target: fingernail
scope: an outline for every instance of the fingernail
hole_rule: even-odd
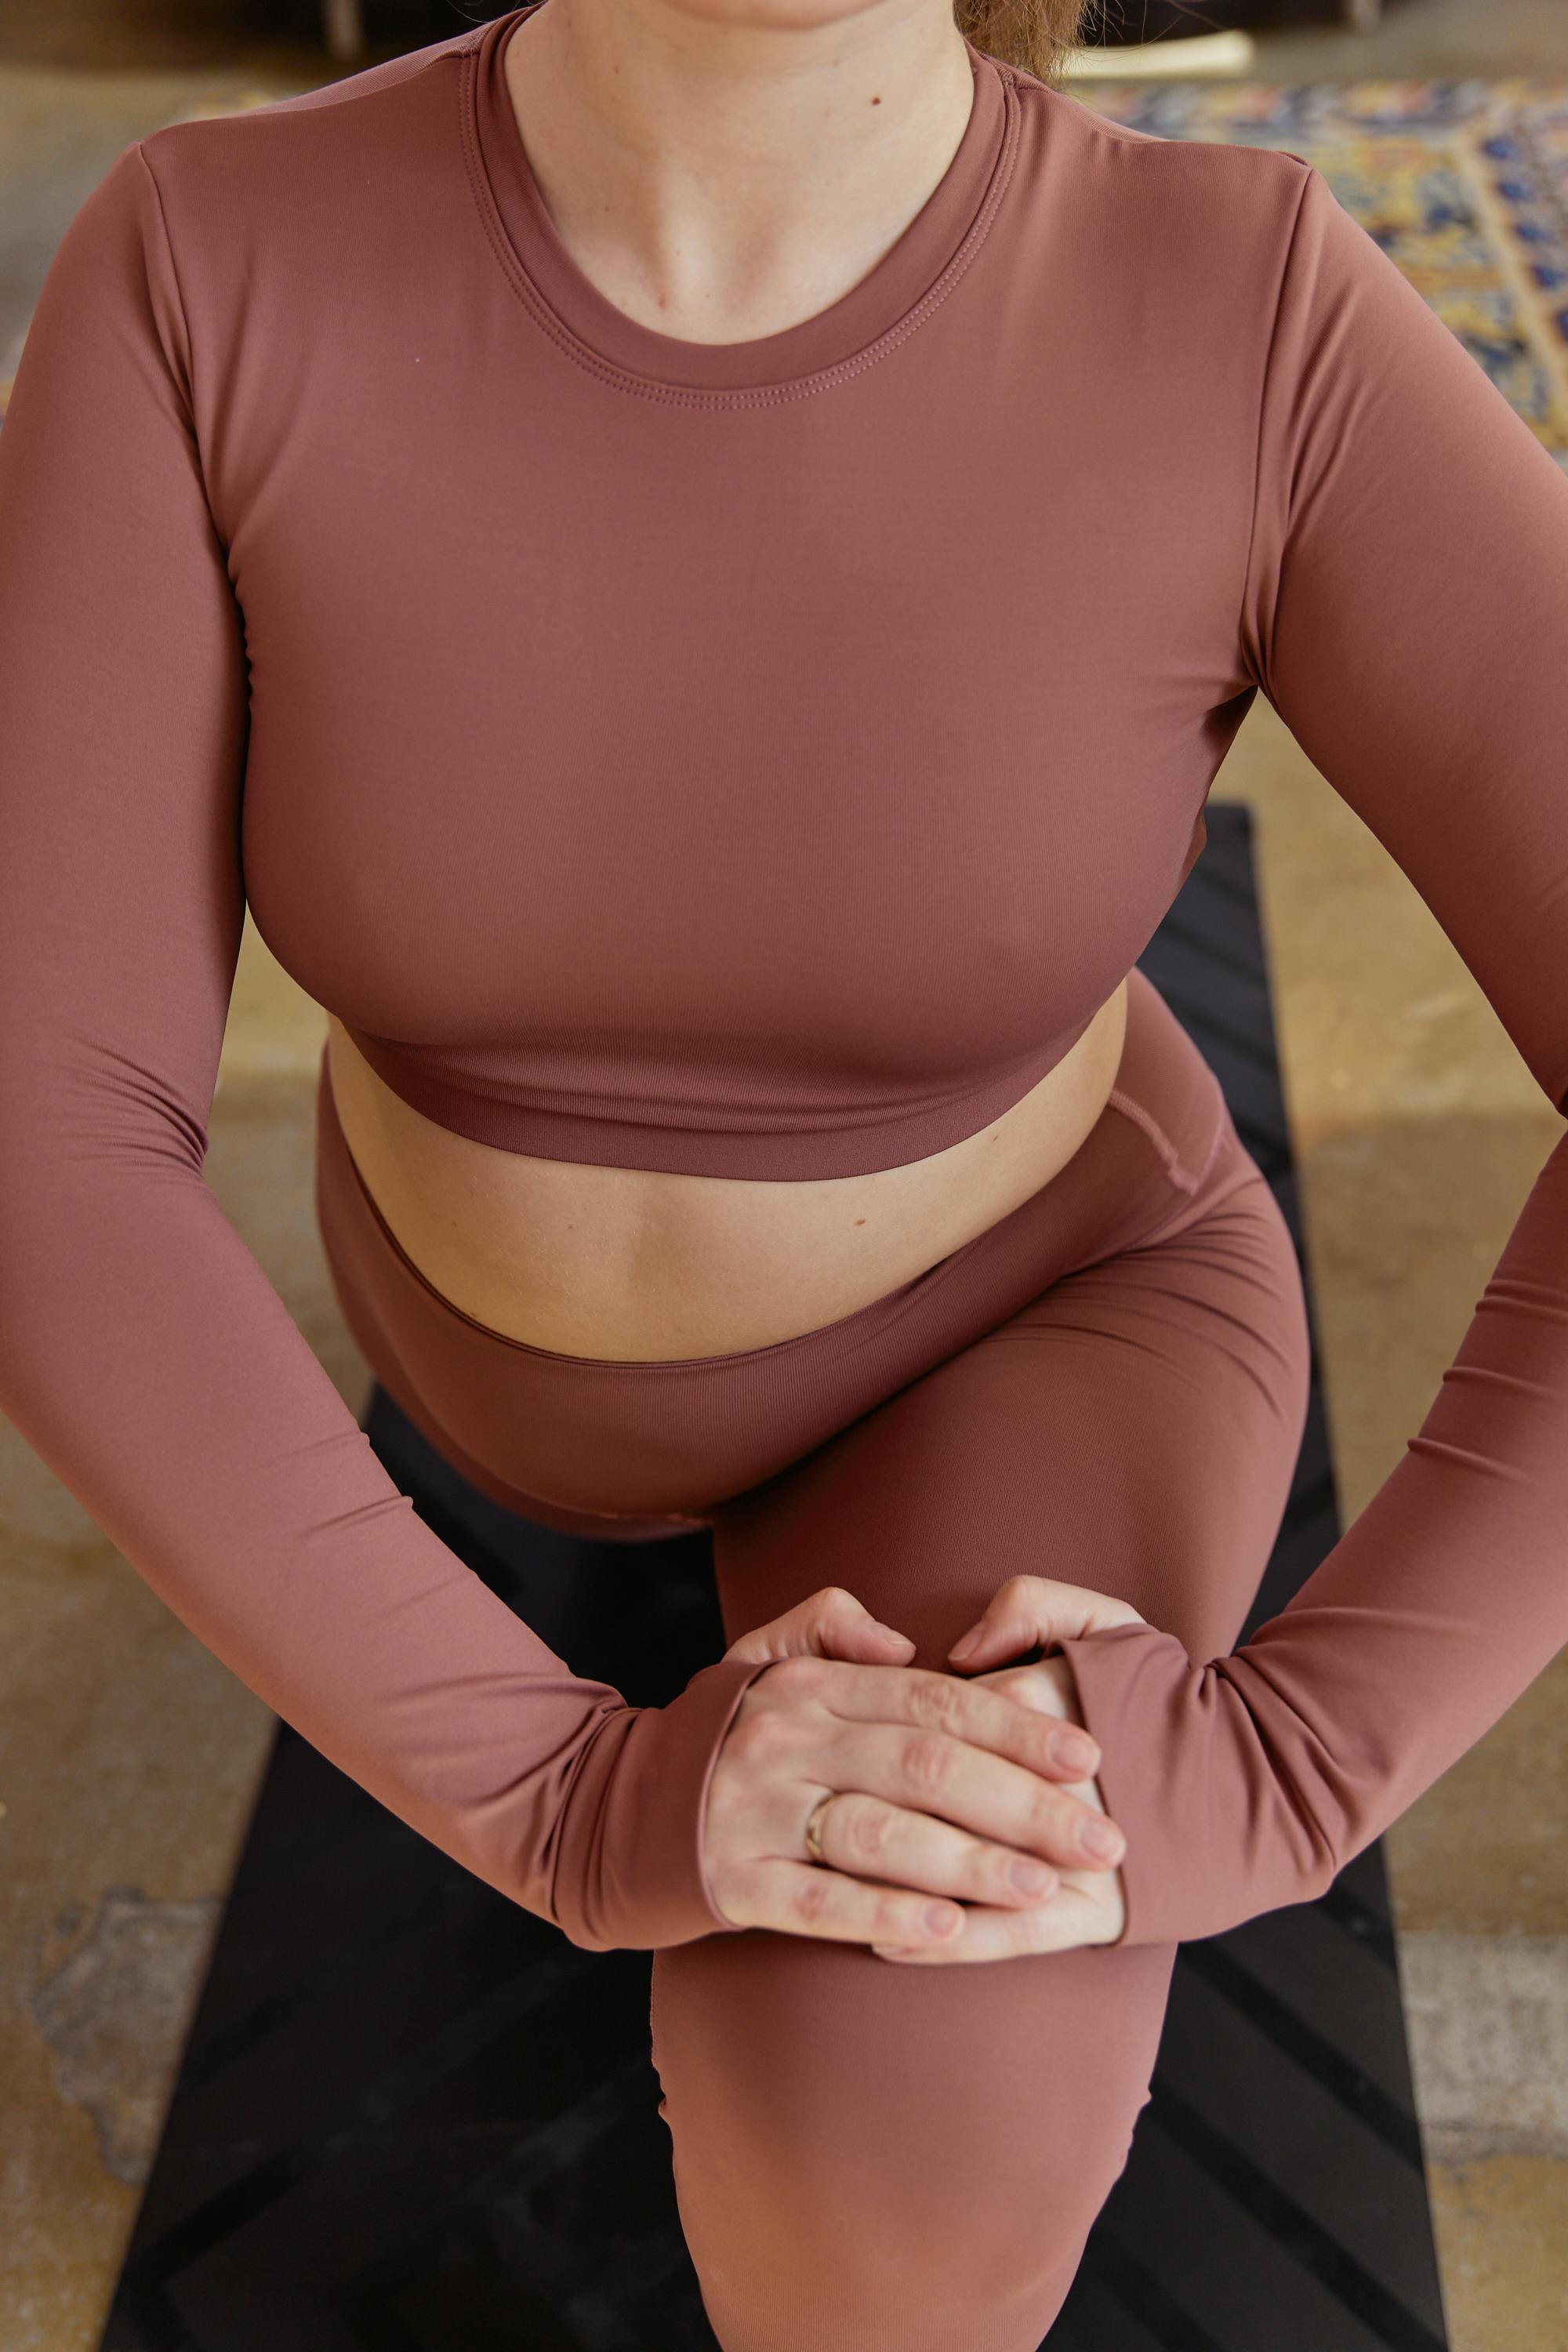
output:
[[[1096,1817],[1083,1824],[1079,1832],[1080,1843],[1089,1851],[1107,1861],[1118,1860],[1123,1849],[1124,1842],[1121,1834],[1107,1820]]]
[[[1098,1760],[1098,1750],[1094,1742],[1081,1732],[1071,1730],[1056,1735],[1051,1744],[1051,1753],[1054,1760],[1064,1768],[1088,1774],[1092,1770]]]
[[[938,1904],[928,1906],[923,1916],[923,1924],[932,1933],[942,1934],[950,1932],[958,1922],[958,1916],[952,1906]]]
[[[1028,1858],[1018,1858],[1009,1865],[1009,1876],[1012,1884],[1019,1891],[1030,1894],[1044,1894],[1053,1882],[1055,1874],[1047,1864]]]
[[[962,1656],[973,1651],[976,1645],[979,1638],[977,1632],[969,1632],[958,1642],[953,1644],[948,1655],[954,1657]]]

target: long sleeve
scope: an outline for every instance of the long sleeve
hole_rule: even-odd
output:
[[[1322,774],[1388,849],[1447,931],[1554,1108],[1568,1103],[1568,478],[1448,329],[1309,165],[1285,264],[1261,408],[1256,517],[1241,624],[1246,668]],[[1102,1793],[1128,1836],[1126,1943],[1203,1937],[1274,1906],[1310,1898],[1491,1727],[1568,1639],[1568,1136],[1538,1177],[1434,1402],[1392,1475],[1292,1601],[1231,1656],[1198,1662],[1156,1628],[1125,1627],[1065,1643],[1087,1722],[1103,1748]]]
[[[755,1667],[718,1661],[664,1709],[629,1707],[614,1688],[574,1675],[422,1522],[397,1489],[204,1179],[207,1125],[244,915],[240,821],[249,722],[245,627],[205,492],[191,401],[193,354],[155,176],[139,143],[124,152],[68,226],[36,308],[0,447],[0,1409],[172,1611],[262,1699],[388,1808],[471,1871],[588,1948],[655,1948],[727,1929],[704,1882],[700,1829],[712,1761]]]

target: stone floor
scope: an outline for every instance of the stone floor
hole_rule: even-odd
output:
[[[264,1759],[270,1717],[148,1592],[4,1421],[0,1421],[0,2066],[6,2124],[0,2149],[0,2340],[9,2352],[90,2352],[118,2268],[182,2035]],[[1526,1192],[1560,1129],[1437,926],[1366,830],[1317,776],[1269,707],[1258,700],[1216,787],[1255,804],[1285,1081],[1298,1150],[1342,1509],[1353,1517],[1393,1467],[1426,1408]],[[1454,2352],[1568,2352],[1568,1654],[1392,1832],[1387,1842]],[[7,373],[50,252],[71,214],[124,144],[183,110],[332,79],[305,1],[262,22],[254,0],[58,0],[0,13],[0,369]],[[310,1087],[324,1020],[247,932],[214,1113],[208,1174],[222,1204],[356,1411],[366,1375],[331,1301],[310,1210]],[[1270,79],[1568,73],[1565,0],[1388,0],[1381,27],[1364,36],[1310,22],[1258,37],[1255,72]],[[453,31],[488,10],[370,0],[376,57]]]

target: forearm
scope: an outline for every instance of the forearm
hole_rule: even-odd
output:
[[[1543,1167],[1431,1408],[1393,1474],[1289,1605],[1230,1657],[1197,1663],[1157,1628],[1120,1627],[1064,1643],[1088,1727],[1102,1747],[1100,1783],[1109,1810],[1126,1832],[1127,1943],[1207,1937],[1271,1907],[1310,1898],[1479,1739],[1568,1641],[1568,1136]]]
[[[472,1872],[583,1944],[651,1946],[722,1929],[701,1877],[699,1812],[709,1765],[751,1670],[716,1664],[664,1709],[630,1709],[610,1685],[576,1676],[424,1525],[400,1493],[204,1179],[208,1121],[246,904],[242,845],[249,726],[247,629],[211,506],[192,403],[193,346],[156,182],[136,147],[125,151],[70,225],[35,310],[0,446],[0,1409],[171,1610],[262,1699],[382,1802]]]
[[[37,1066],[16,1037],[0,1053],[32,1117],[6,1122],[0,1149],[0,1406],[171,1610],[250,1688],[380,1801],[479,1876],[589,1948],[674,1943],[726,1927],[709,1899],[698,1844],[707,1779],[731,1715],[757,1667],[710,1666],[666,1708],[629,1708],[611,1685],[577,1676],[414,1514],[201,1176],[174,1157],[109,1166],[79,1133],[56,1146],[42,1127]],[[111,1123],[102,1096],[92,1116],[100,1131]]]

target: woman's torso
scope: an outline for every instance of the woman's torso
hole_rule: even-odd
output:
[[[330,1019],[329,1063],[334,1104],[346,1141],[368,1189],[403,1248],[437,1291],[490,1329],[561,1353],[632,1361],[745,1351],[823,1327],[892,1291],[994,1223],[1056,1175],[1089,1133],[1113,1085],[1127,1017],[1124,980],[1065,1057],[1017,1103],[974,1135],[920,1161],[856,1176],[779,1183],[591,1165],[508,1152],[457,1134],[424,1118],[378,1078],[337,1021]]]
[[[904,238],[840,303],[778,335],[707,349],[659,335],[599,297],[541,215],[496,59],[501,21],[247,120],[182,124],[153,140],[183,305],[160,322],[188,380],[202,482],[243,634],[248,700],[239,838],[247,903],[267,946],[332,1021],[332,1075],[345,1136],[390,1226],[434,1286],[488,1327],[564,1353],[627,1360],[737,1352],[820,1327],[911,1279],[1050,1181],[1101,1111],[1119,1056],[1123,986],[1198,854],[1207,790],[1254,693],[1239,625],[1253,507],[1257,394],[1270,321],[1259,291],[1299,166],[1125,131],[979,59],[975,110],[952,170]],[[199,846],[226,887],[234,842],[226,803]],[[1096,263],[1111,226],[1127,278]]]
[[[889,1169],[811,1181],[735,1179],[540,1158],[484,1144],[427,1119],[378,1076],[339,1021],[330,1018],[330,1069],[337,1114],[361,1174],[404,1250],[438,1291],[492,1330],[563,1353],[626,1360],[711,1355],[763,1347],[837,1320],[909,1281],[995,1223],[1053,1177],[1094,1126],[1113,1083],[1125,1027],[1127,983],[1121,981],[1059,1063],[1004,1112],[946,1149]],[[734,344],[782,331],[818,307],[781,285],[773,310],[748,286],[749,315],[728,334],[711,301],[689,320],[629,279],[618,287],[618,304],[678,339]],[[553,218],[561,226],[556,123],[533,101],[537,36],[548,36],[548,21],[532,13],[508,42],[502,71],[538,178],[542,151],[551,158]],[[971,76],[964,66],[960,112],[942,132],[944,170],[970,105]],[[840,297],[864,274],[865,261],[847,245]],[[598,283],[598,269],[574,236],[573,259]],[[593,205],[576,207],[591,237],[599,227]]]

